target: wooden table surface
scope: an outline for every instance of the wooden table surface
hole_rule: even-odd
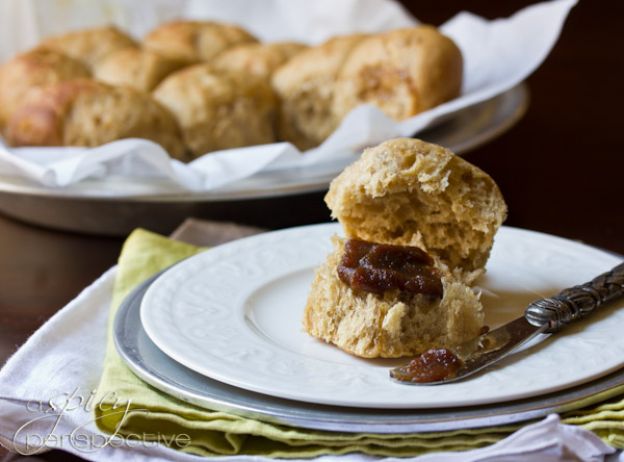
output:
[[[487,171],[499,184],[508,203],[510,212],[507,224],[563,236],[624,254],[624,127],[622,85],[624,81],[623,32],[624,2],[608,2],[608,12],[605,3],[584,1],[573,10],[565,26],[560,40],[546,62],[528,80],[531,93],[531,103],[528,113],[518,125],[495,141],[466,155],[467,159]],[[38,228],[0,216],[0,364],[45,320],[75,296],[107,268],[114,264],[122,244],[122,238],[88,236]],[[439,25],[465,6],[465,2],[420,0],[417,7],[405,2],[418,18]],[[322,203],[322,194],[306,198],[306,207],[298,207],[298,198],[294,197],[289,212],[299,224],[327,221],[330,216]],[[469,3],[471,11],[490,18],[505,16],[532,2],[519,0],[500,2],[476,0]],[[55,452],[42,456],[48,460],[68,460],[68,456]],[[267,208],[267,214],[281,213]]]

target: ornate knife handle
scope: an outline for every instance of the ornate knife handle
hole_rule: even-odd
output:
[[[536,326],[550,325],[546,332],[553,333],[572,321],[586,317],[603,304],[624,296],[624,262],[609,271],[604,273],[587,283],[566,289],[553,297],[538,300],[530,304],[525,312],[525,316],[529,323]]]

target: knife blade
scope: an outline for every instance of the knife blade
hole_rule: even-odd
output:
[[[497,362],[516,351],[530,340],[543,333],[554,333],[569,323],[587,316],[604,304],[624,296],[624,262],[584,284],[565,289],[557,295],[532,302],[525,311],[524,315],[506,324],[450,349],[442,348],[428,350],[405,365],[390,370],[390,378],[400,383],[414,385],[437,385],[461,380]]]

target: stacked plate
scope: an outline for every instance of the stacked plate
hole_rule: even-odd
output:
[[[301,328],[301,318],[314,271],[331,249],[330,236],[341,233],[338,224],[325,224],[290,229],[258,235],[219,246],[184,261],[144,283],[123,303],[115,322],[115,341],[120,354],[137,376],[166,393],[200,406],[282,424],[332,431],[388,433],[452,430],[513,423],[589,405],[624,391],[624,341],[620,327],[624,321],[624,300],[604,307],[594,315],[550,337],[545,336],[490,369],[461,382],[435,386],[408,386],[389,381],[388,369],[404,361],[359,359],[307,335]],[[622,262],[619,257],[579,243],[539,233],[505,227],[498,233],[485,276],[479,281],[488,326],[495,327],[521,315],[528,303],[588,280]]]

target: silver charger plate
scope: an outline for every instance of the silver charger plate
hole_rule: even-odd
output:
[[[155,180],[166,193],[123,197],[110,195],[110,188],[117,180],[127,188],[130,181],[116,178],[89,179],[65,188],[46,187],[15,177],[0,176],[0,212],[30,223],[65,230],[108,235],[124,235],[137,227],[145,227],[161,232],[168,232],[189,216],[248,222],[258,225],[265,224],[248,220],[249,215],[262,206],[280,207],[280,200],[289,196],[310,194],[326,190],[329,183],[345,166],[336,164],[302,170],[279,170],[265,172],[220,189],[203,193],[181,192],[165,181]],[[463,154],[498,137],[519,121],[526,111],[529,99],[527,85],[523,83],[491,99],[460,111],[438,125],[418,134],[419,138],[448,147],[457,154]],[[297,224],[284,222],[278,225],[284,226]],[[138,181],[136,185],[136,191],[142,191]],[[309,205],[301,203],[301,208]]]
[[[343,432],[400,434],[404,433],[448,431],[493,426],[502,426],[537,419],[552,413],[559,413],[577,409],[603,401],[624,392],[624,369],[618,371],[587,384],[534,398],[499,404],[451,409],[417,410],[387,410],[354,408],[318,405],[276,398],[244,390],[215,381],[192,371],[172,360],[155,346],[144,331],[140,319],[140,304],[146,291],[159,275],[159,273],[136,288],[121,305],[114,322],[114,339],[117,350],[130,369],[140,378],[157,389],[179,399],[207,409],[226,412],[267,422],[311,429]]]

